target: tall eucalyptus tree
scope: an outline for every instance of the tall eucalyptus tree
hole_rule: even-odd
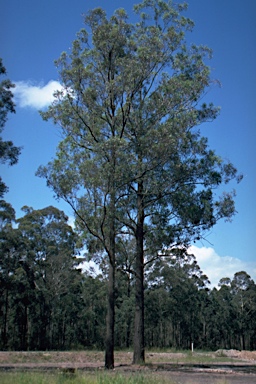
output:
[[[87,233],[88,246],[93,243],[107,254],[109,262],[108,310],[105,364],[106,368],[114,368],[114,340],[116,245],[118,236],[135,236],[135,295],[134,364],[145,360],[144,345],[144,265],[170,250],[181,245],[185,247],[192,241],[199,238],[222,217],[230,218],[235,212],[232,192],[220,196],[213,193],[214,188],[236,177],[237,172],[233,165],[223,160],[208,148],[207,139],[201,136],[198,126],[217,117],[219,109],[210,104],[200,104],[206,90],[211,84],[210,71],[205,62],[211,54],[209,48],[187,44],[184,34],[193,29],[193,22],[180,14],[186,9],[186,5],[174,5],[172,1],[144,0],[134,7],[136,22],[131,24],[125,11],[119,8],[109,19],[101,8],[90,11],[84,20],[88,30],[82,29],[78,34],[70,54],[63,53],[57,62],[64,91],[56,93],[55,102],[42,115],[45,120],[51,119],[60,126],[64,137],[59,146],[55,160],[38,170],[38,175],[45,178],[57,197],[66,200],[74,209],[78,227]]]

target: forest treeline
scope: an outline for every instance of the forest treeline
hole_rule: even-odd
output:
[[[52,206],[39,210],[34,210],[28,206],[23,208],[24,216],[15,221],[15,213],[11,205],[2,200],[0,214],[0,251],[1,255],[0,276],[0,329],[1,335],[0,346],[1,350],[62,350],[82,348],[91,348],[104,349],[108,266],[103,252],[99,253],[97,273],[82,268],[84,250],[79,248],[79,237],[68,223],[68,218],[63,212]],[[145,340],[146,348],[190,348],[192,341],[196,348],[217,349],[221,348],[256,349],[256,284],[245,271],[237,272],[232,279],[226,278],[220,279],[219,288],[209,289],[209,282],[192,255],[181,250],[173,255],[156,259],[145,268]],[[115,290],[116,296],[115,348],[128,348],[132,346],[133,340],[134,306],[134,276],[131,272],[133,263],[132,240],[125,239],[127,253],[119,251]]]

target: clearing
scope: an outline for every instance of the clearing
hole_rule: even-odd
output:
[[[245,384],[256,383],[256,351],[219,350],[215,352],[146,352],[146,365],[132,365],[132,352],[115,351],[115,368],[112,374],[118,373],[124,375],[139,373],[147,375],[154,379],[156,383],[168,383],[168,381],[179,384],[215,384],[219,383],[232,384]],[[58,370],[71,373],[77,371],[87,372],[91,374],[96,371],[104,370],[104,352],[93,351],[45,352],[0,352],[0,378],[1,376],[1,371],[27,370],[42,371]]]

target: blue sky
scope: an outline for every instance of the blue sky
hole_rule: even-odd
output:
[[[237,193],[236,202],[237,214],[231,223],[219,222],[207,236],[207,240],[193,245],[193,251],[197,256],[200,266],[214,284],[222,277],[227,276],[232,277],[235,272],[246,270],[256,282],[256,260],[254,240],[256,236],[256,201],[255,197],[256,183],[256,72],[255,68],[256,56],[256,0],[188,0],[189,8],[185,15],[191,18],[195,23],[194,32],[188,36],[190,42],[206,45],[213,49],[213,58],[210,63],[212,70],[212,77],[221,81],[221,87],[217,86],[210,89],[206,99],[221,107],[221,114],[215,122],[201,126],[202,134],[208,137],[210,146],[220,155],[231,160],[240,172],[244,173],[244,179],[238,186],[231,184],[228,189],[236,188]],[[14,144],[23,147],[18,164],[12,167],[1,166],[1,175],[10,189],[4,198],[12,204],[18,217],[23,214],[19,209],[25,205],[32,206],[35,210],[52,204],[63,210],[72,217],[72,210],[62,202],[57,202],[43,180],[34,175],[39,165],[45,164],[53,158],[60,136],[56,128],[50,123],[43,122],[37,111],[50,101],[52,90],[58,87],[58,74],[53,61],[70,48],[76,34],[83,25],[83,15],[90,9],[100,6],[110,14],[116,9],[122,7],[130,14],[133,4],[139,2],[132,0],[113,1],[93,0],[0,0],[1,12],[0,36],[1,56],[11,80],[16,83],[16,114],[8,118],[3,138],[13,140]]]

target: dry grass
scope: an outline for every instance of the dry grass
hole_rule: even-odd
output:
[[[97,364],[101,367],[104,363],[104,352],[98,351],[76,351],[60,352],[56,351],[44,352],[0,352],[0,364],[15,364],[32,363],[36,364],[55,363],[62,363],[85,364],[90,363]],[[152,352],[154,351],[146,353],[146,364],[157,363],[203,363],[231,362],[235,359],[224,356],[217,355],[211,352],[197,352],[191,353],[190,351],[184,352]],[[115,361],[116,365],[125,364],[131,364],[133,355],[132,352],[126,351],[115,351]]]

